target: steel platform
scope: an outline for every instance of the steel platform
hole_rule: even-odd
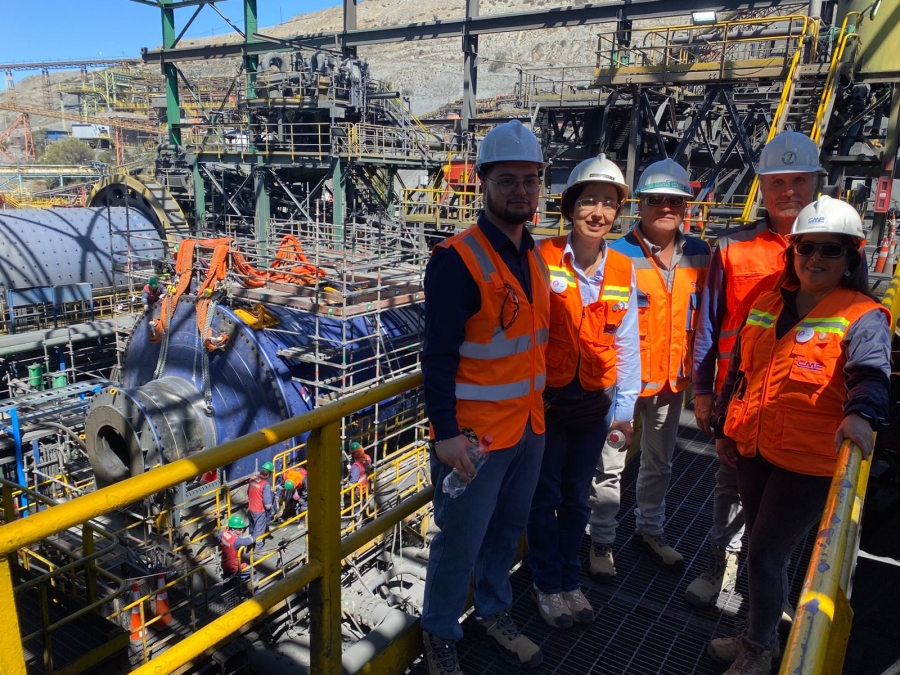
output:
[[[683,410],[674,462],[672,483],[667,498],[667,535],[670,543],[685,557],[685,568],[677,573],[663,569],[634,546],[634,504],[639,455],[631,459],[622,475],[622,497],[617,541],[614,550],[618,579],[612,584],[597,583],[586,573],[590,539],[585,535],[581,551],[585,564],[581,586],[595,610],[595,620],[590,626],[554,631],[539,618],[531,593],[532,579],[526,562],[512,573],[513,599],[512,616],[522,631],[541,646],[545,663],[531,673],[569,675],[686,675],[690,674],[719,675],[726,669],[710,660],[705,649],[710,638],[737,634],[747,613],[745,556],[741,555],[739,581],[733,593],[720,597],[717,608],[695,609],[684,602],[685,587],[705,568],[708,532],[712,521],[712,496],[717,466],[711,441],[696,429],[692,409]],[[470,615],[463,624],[464,638],[458,645],[463,672],[502,675],[524,672],[508,662],[481,635]],[[790,601],[795,606],[814,540],[811,533],[789,567]],[[408,671],[416,675],[427,675],[427,669],[421,661]]]

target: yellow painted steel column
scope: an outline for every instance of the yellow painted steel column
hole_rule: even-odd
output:
[[[310,584],[309,597],[311,636],[311,675],[328,675],[341,672],[341,560],[341,492],[340,487],[341,475],[340,420],[331,422],[309,434],[307,445],[307,470],[314,479],[309,481],[308,494],[308,548],[310,558],[322,561],[323,575]]]
[[[4,645],[0,652],[0,674],[5,675],[26,675],[26,668],[22,641],[17,637],[21,635],[13,589],[13,581],[10,557],[0,558],[0,614],[4,619],[4,631],[7,636],[16,636],[15,639],[4,640]]]

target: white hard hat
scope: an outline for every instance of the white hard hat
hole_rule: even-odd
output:
[[[788,129],[774,137],[766,144],[761,153],[757,170],[758,175],[770,175],[774,174],[816,172],[820,169],[819,152],[815,144],[808,136]]]
[[[634,193],[639,196],[646,194],[660,194],[679,195],[687,197],[693,196],[687,171],[679,164],[670,158],[656,162],[647,167],[638,180],[638,184]]]
[[[823,195],[801,210],[794,222],[788,238],[793,238],[804,234],[827,233],[846,235],[859,239],[865,238],[860,216],[856,209],[846,202]]]
[[[620,201],[627,199],[629,192],[629,188],[619,167],[602,153],[599,156],[582,161],[571,172],[565,189],[560,197],[565,198],[566,193],[574,186],[587,183],[606,183],[614,185],[619,193]]]
[[[544,161],[539,141],[533,133],[516,119],[493,128],[481,141],[474,170],[479,171],[483,165],[499,162],[523,161],[536,163],[543,167],[548,166]]]

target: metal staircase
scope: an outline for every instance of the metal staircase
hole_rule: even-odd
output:
[[[828,73],[828,64],[813,64],[800,67],[794,83],[790,102],[785,113],[782,131],[789,129],[811,136],[816,120],[815,113],[821,104]]]

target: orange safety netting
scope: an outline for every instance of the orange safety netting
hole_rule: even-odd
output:
[[[233,241],[227,238],[201,240],[191,239],[182,240],[176,259],[177,286],[162,299],[160,318],[150,324],[151,341],[158,342],[165,331],[179,299],[190,287],[194,253],[197,247],[212,248],[213,252],[208,270],[197,291],[196,320],[203,344],[211,351],[224,346],[228,336],[224,334],[214,338],[211,329],[206,326],[207,316],[212,294],[227,275],[227,265],[229,257],[242,285],[252,288],[262,287],[267,281],[277,281],[304,286],[310,285],[325,275],[325,271],[308,262],[298,239],[292,235],[285,235],[279,245],[274,260],[269,270],[261,271],[248,262],[240,251],[232,249]]]

